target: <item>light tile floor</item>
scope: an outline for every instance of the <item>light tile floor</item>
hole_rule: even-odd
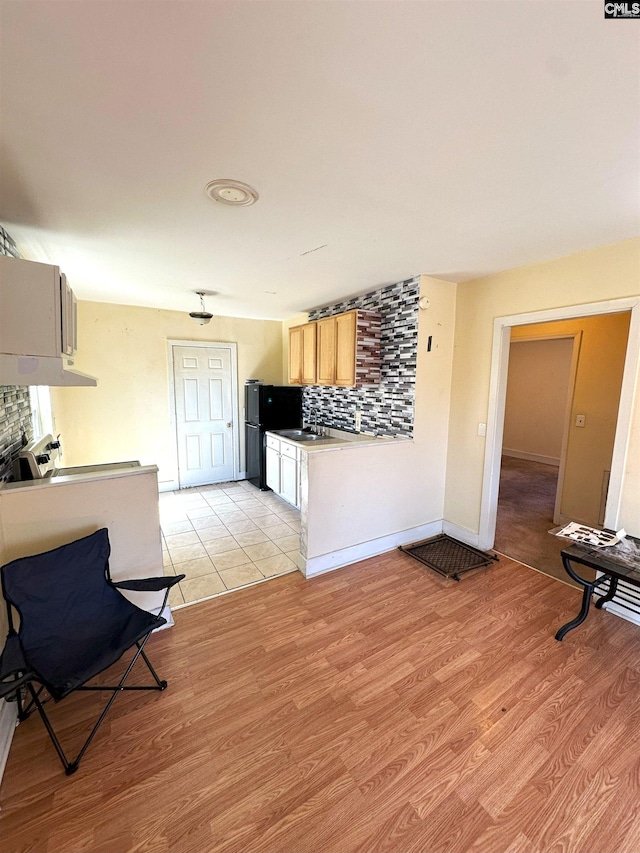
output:
[[[160,494],[160,515],[165,573],[186,574],[185,579],[172,589],[169,602],[173,609],[238,588],[297,570],[299,548],[300,512],[270,491],[263,493],[245,480],[193,488]]]

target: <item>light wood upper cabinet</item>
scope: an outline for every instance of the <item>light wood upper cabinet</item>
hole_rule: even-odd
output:
[[[302,326],[289,328],[289,355],[288,359],[289,369],[288,379],[289,384],[302,385]]]
[[[315,384],[316,380],[316,362],[317,356],[316,352],[317,346],[317,327],[315,321],[304,325],[302,328],[302,384]]]
[[[356,385],[356,359],[357,349],[356,342],[357,320],[357,310],[335,316],[336,332],[336,347],[335,380],[333,384],[339,386],[352,387]]]
[[[327,318],[317,321],[317,385],[334,385],[336,376],[336,342],[337,332],[335,315]]]
[[[316,330],[316,321],[299,326],[289,328],[289,384],[316,384],[316,349],[317,345]]]
[[[360,387],[364,385],[379,384],[381,380],[380,359],[381,314],[357,309],[291,328],[289,332],[289,384],[326,385],[349,387]]]

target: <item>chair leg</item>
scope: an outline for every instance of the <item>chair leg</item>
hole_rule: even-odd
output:
[[[115,687],[80,687],[79,690],[86,689],[99,689],[111,690],[112,694],[78,754],[72,762],[68,760],[39,698],[40,691],[36,692],[31,683],[27,684],[32,697],[32,701],[39,713],[65,770],[66,775],[72,775],[78,769],[79,763],[100,727],[117,696],[120,692],[129,689],[165,690],[168,682],[159,679],[143,648],[149,636],[148,634],[143,640],[136,643],[137,651],[119,682]],[[125,686],[125,682],[140,656],[144,659],[156,682],[157,686],[151,686],[136,688],[129,688]]]
[[[131,661],[120,681],[106,705],[88,737],[76,758],[66,770],[67,775],[73,773],[77,768],[81,759],[86,751],[106,716],[119,692],[123,689],[124,683],[141,655],[145,658],[143,648],[149,636],[148,634],[141,642],[136,643],[138,650]]]
[[[155,680],[159,690],[165,690],[167,686],[167,680],[160,680],[155,670],[143,649],[144,644],[147,638],[146,637],[142,644],[143,645],[137,644],[141,655]]]
[[[23,698],[23,693],[24,687],[20,687],[16,692],[17,717],[20,722],[24,721],[27,718],[28,714],[26,713]]]
[[[30,682],[28,688],[32,697],[32,702],[36,707],[59,757],[68,776],[75,770],[69,770],[71,765],[66,756],[45,711],[37,693]]]

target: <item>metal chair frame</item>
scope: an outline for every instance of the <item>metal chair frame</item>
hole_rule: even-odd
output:
[[[144,647],[152,632],[167,622],[161,615],[157,616],[155,623],[151,625],[148,632],[130,645],[129,649],[136,647],[135,653],[118,683],[114,685],[91,685],[86,682],[75,687],[59,699],[49,693],[46,683],[30,665],[14,623],[13,613],[14,605],[5,596],[7,607],[9,630],[5,646],[0,659],[0,697],[17,703],[18,721],[25,721],[35,710],[39,714],[67,775],[75,773],[83,756],[94,738],[119,693],[126,691],[164,690],[167,686],[167,681],[160,679],[145,652]],[[74,760],[69,760],[43,706],[51,700],[60,701],[75,691],[104,691],[112,693],[97,720]],[[105,567],[105,580],[113,588],[134,591],[165,591],[160,614],[164,611],[171,588],[186,576],[178,575],[115,582],[110,578],[108,558]],[[154,683],[150,685],[125,685],[126,681],[139,658],[143,660],[153,677]],[[45,690],[48,694],[41,698]]]

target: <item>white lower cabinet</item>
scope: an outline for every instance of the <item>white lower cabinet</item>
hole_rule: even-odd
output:
[[[299,449],[294,445],[271,436],[267,434],[266,441],[266,485],[282,498],[296,507],[300,508],[299,491]]]
[[[280,494],[280,462],[279,441],[278,448],[271,446],[267,442],[266,453],[266,485],[276,493]],[[273,441],[269,436],[266,442]]]
[[[293,505],[299,507],[300,503],[298,499],[298,448],[283,444],[280,451],[280,496]],[[287,452],[293,449],[293,455]]]

